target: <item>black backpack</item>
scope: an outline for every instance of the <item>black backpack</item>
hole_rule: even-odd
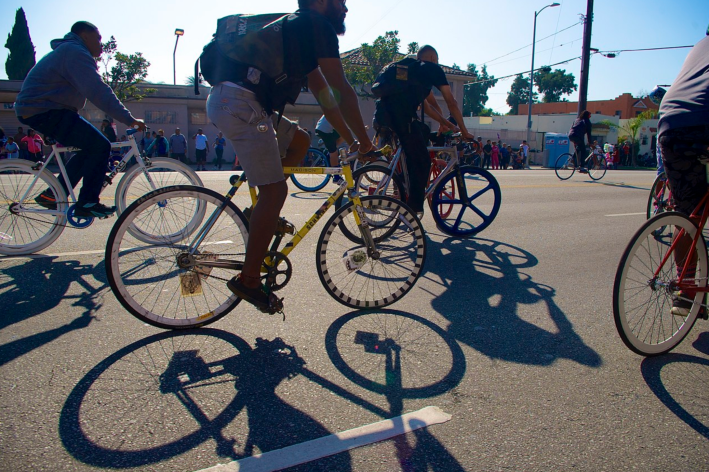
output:
[[[401,60],[387,65],[378,75],[371,89],[372,93],[379,99],[398,96],[410,103],[419,103],[423,105],[423,102],[430,92],[430,88],[422,84],[409,74],[409,67],[413,64],[420,63],[419,59],[407,57]]]
[[[261,14],[257,15],[237,14],[219,19],[213,38],[204,48],[202,53],[195,64],[195,94],[199,95],[198,81],[199,73],[212,86],[224,81],[237,81],[244,77],[248,77],[249,81],[256,85],[256,94],[259,101],[269,113],[276,109],[282,111],[286,103],[294,104],[304,84],[304,77],[290,77],[285,70],[284,39],[283,31],[290,14]]]

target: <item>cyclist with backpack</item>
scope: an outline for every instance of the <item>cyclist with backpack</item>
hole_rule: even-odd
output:
[[[580,113],[578,118],[574,122],[568,134],[568,137],[575,147],[576,158],[577,160],[576,164],[580,173],[586,173],[587,171],[583,166],[584,161],[587,157],[587,153],[585,141],[585,137],[587,137],[589,145],[592,145],[592,125],[590,119],[591,113],[585,110]]]
[[[373,85],[372,92],[379,97],[376,103],[375,121],[379,127],[390,128],[397,136],[405,154],[409,173],[410,189],[408,203],[420,217],[423,213],[423,207],[431,163],[427,147],[430,130],[423,120],[424,111],[439,123],[441,131],[454,130],[458,128],[444,118],[431,90],[435,86],[441,93],[451,114],[458,124],[464,139],[474,140],[474,136],[469,133],[465,127],[462,114],[445,75],[438,63],[438,54],[432,46],[426,45],[420,49],[416,57],[409,57],[391,64],[384,68]],[[421,121],[416,115],[421,106]]]
[[[308,135],[281,115],[286,103],[294,103],[306,82],[321,106],[327,119],[348,145],[350,151],[370,152],[373,148],[360,113],[357,96],[347,80],[340,60],[338,36],[345,33],[344,21],[347,11],[344,0],[298,0],[299,10],[290,15],[284,15],[260,26],[263,15],[233,15],[219,20],[215,40],[206,46],[199,60],[203,76],[212,86],[207,103],[207,116],[232,143],[250,185],[258,187],[259,199],[250,216],[249,236],[243,271],[226,284],[232,292],[263,311],[269,308],[269,295],[260,282],[260,270],[288,191],[282,165],[296,165],[304,157],[310,142]],[[257,44],[263,48],[256,51],[246,45]],[[291,152],[282,153],[278,146],[289,148]],[[330,90],[337,90],[337,100]]]

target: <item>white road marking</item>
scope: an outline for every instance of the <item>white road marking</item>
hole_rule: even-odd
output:
[[[612,217],[631,216],[646,215],[646,213],[644,212],[638,212],[636,213],[630,213],[618,214],[614,214],[604,215],[607,217]]]
[[[220,464],[198,472],[267,472],[279,470],[305,463],[352,449],[384,440],[435,424],[443,423],[450,420],[451,416],[435,406],[430,406],[420,410],[346,431],[280,449],[253,456],[226,464]]]

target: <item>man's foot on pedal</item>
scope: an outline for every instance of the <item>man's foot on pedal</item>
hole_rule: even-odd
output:
[[[245,286],[241,278],[240,274],[227,282],[228,289],[233,293],[244,300],[252,304],[261,311],[268,313],[270,312],[270,295],[266,293],[265,288],[261,285],[255,288]]]
[[[52,210],[56,210],[57,208],[56,200],[51,191],[44,191],[34,199],[36,203],[45,208]]]
[[[584,173],[588,173],[588,170],[582,167],[580,168],[578,168],[578,172],[584,174]]]
[[[688,316],[691,310],[694,302],[686,299],[687,295],[680,291],[676,293],[673,297],[673,302],[671,310],[671,314],[675,316],[680,316],[684,317]],[[697,316],[698,318],[707,319],[707,311],[703,306],[699,308],[699,312]]]
[[[107,218],[113,215],[116,210],[116,206],[107,206],[97,202],[95,203],[77,203],[74,209],[74,216],[81,217]]]

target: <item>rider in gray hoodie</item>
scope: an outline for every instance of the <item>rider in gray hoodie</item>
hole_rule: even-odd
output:
[[[133,117],[99,75],[95,58],[102,54],[101,36],[95,25],[81,20],[73,25],[71,31],[64,38],[51,41],[52,51],[42,58],[28,74],[17,97],[14,108],[19,121],[66,145],[82,148],[66,165],[72,187],[83,177],[83,183],[75,211],[76,216],[108,217],[115,211],[115,207],[106,207],[98,202],[103,183],[111,148],[110,143],[101,132],[78,114],[79,110],[84,108],[87,99],[103,111],[126,125],[144,130],[144,122]],[[34,199],[41,205],[52,209],[56,208],[56,196],[50,191],[46,191]]]

